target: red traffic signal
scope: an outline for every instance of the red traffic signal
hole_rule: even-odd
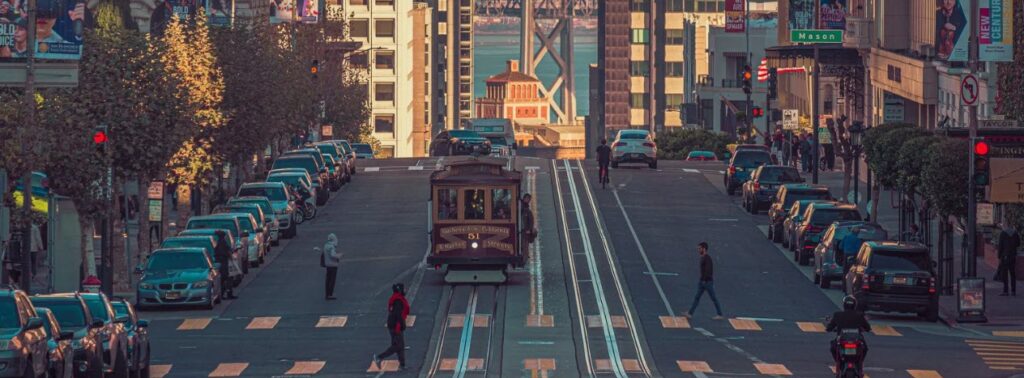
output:
[[[758,107],[754,107],[751,111],[753,117],[757,118],[765,116],[764,115],[764,111],[762,108]]]
[[[974,153],[979,156],[987,156],[990,150],[990,147],[987,142],[983,141],[977,141],[974,146]]]
[[[106,132],[102,131],[96,131],[93,136],[93,140],[95,144],[103,144],[107,142],[108,138]]]

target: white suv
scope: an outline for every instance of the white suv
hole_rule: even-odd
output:
[[[657,147],[650,134],[647,130],[633,129],[627,129],[619,131],[614,142],[612,144],[612,153],[611,166],[616,169],[620,163],[645,163],[652,169],[657,169]]]

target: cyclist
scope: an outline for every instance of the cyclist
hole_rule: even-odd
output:
[[[596,149],[597,155],[597,159],[599,166],[599,180],[607,177],[608,173],[608,167],[610,163],[611,155],[611,148],[607,144],[606,139],[601,139],[600,144]]]

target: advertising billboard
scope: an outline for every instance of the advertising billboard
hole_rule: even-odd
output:
[[[319,18],[321,0],[271,0],[271,4],[270,19],[271,23],[297,22],[312,23],[318,22]]]
[[[87,9],[84,1],[50,0],[37,0],[37,22],[36,45],[34,51],[35,57],[41,59],[66,60],[80,60],[82,49],[82,35]],[[26,10],[26,0],[0,0],[0,60],[26,57],[28,52],[28,14]]]
[[[951,61],[968,61],[968,42],[970,31],[969,18],[965,15],[970,6],[970,0],[937,0],[935,42],[936,54],[939,59]]]
[[[816,0],[791,0],[789,3],[789,30],[802,29],[815,29],[814,21]]]
[[[832,29],[845,30],[845,17],[847,13],[846,0],[821,0],[819,11],[819,22],[818,29]]]
[[[994,62],[1013,62],[1013,0],[979,0],[979,53],[979,60]]]
[[[732,33],[744,32],[746,27],[745,8],[745,0],[726,0],[725,17],[725,31]]]

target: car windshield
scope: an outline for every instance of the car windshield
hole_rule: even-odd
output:
[[[295,175],[291,175],[275,174],[268,177],[267,180],[269,182],[281,182],[287,184],[291,186],[296,186],[296,185],[308,188],[309,184],[303,176]]]
[[[759,178],[760,181],[767,182],[795,182],[799,180],[800,176],[798,172],[795,168],[778,168],[774,167],[772,168],[763,168]]]
[[[250,220],[249,217],[245,217],[239,216],[237,218],[244,232],[253,233],[254,229],[254,226]]]
[[[111,320],[108,312],[104,302],[101,298],[97,297],[95,298],[85,298],[85,302],[89,308],[91,314],[93,315],[94,319],[101,320],[107,322]]]
[[[711,152],[707,151],[694,151],[689,153],[690,158],[691,157],[701,157],[710,158],[714,156]]]
[[[922,253],[899,251],[874,250],[871,254],[869,264],[872,269],[891,271],[930,271],[929,259],[927,253]]]
[[[53,335],[52,329],[53,331],[54,326],[51,322],[50,317],[43,313],[37,310],[38,315],[42,319],[44,324],[43,328],[47,337],[52,339]]]
[[[860,220],[860,217],[857,211],[853,210],[827,209],[816,209],[811,215],[811,223],[815,225],[828,225],[835,221],[844,220]]]
[[[352,146],[357,153],[362,154],[371,154],[373,153],[372,149],[369,145],[365,144],[354,144]]]
[[[286,200],[285,193],[282,187],[244,187],[239,190],[239,196],[261,196],[266,197],[270,200],[275,201],[282,201]]]
[[[742,150],[737,152],[733,161],[733,165],[743,167],[754,167],[766,164],[768,164],[771,160],[770,154],[766,152],[753,150]]]
[[[195,248],[212,249],[213,247],[209,241],[197,238],[178,238],[176,239],[167,239],[159,246],[162,248]]]
[[[13,296],[9,296],[0,301],[0,328],[20,328],[21,325],[18,313]]]
[[[648,134],[644,133],[622,133],[619,135],[619,139],[646,139]]]
[[[337,151],[336,147],[332,144],[322,144],[324,145],[319,145],[317,146],[318,150],[332,157],[336,156],[337,155]]]
[[[232,199],[234,200],[229,200],[229,204],[233,205],[238,204],[253,204],[259,206],[260,210],[265,214],[268,214],[272,211],[271,206],[268,202],[260,200],[240,199]]]
[[[786,195],[784,206],[788,207],[797,201],[802,200],[828,200],[830,195],[827,191],[789,191]]]
[[[33,298],[32,303],[36,306],[49,308],[57,320],[61,328],[68,329],[74,329],[86,326],[84,312],[81,306],[76,299],[58,299],[52,300],[37,298]]]
[[[111,302],[113,308],[115,312],[115,317],[124,317],[129,316],[127,306],[128,305],[121,301]]]
[[[233,236],[238,237],[238,231],[235,222],[229,219],[193,219],[188,222],[186,229],[225,229],[231,232]]]
[[[450,130],[449,133],[451,137],[460,138],[481,138],[481,135],[475,131],[469,130]]]
[[[205,260],[204,256],[197,253],[192,253],[172,252],[170,253],[158,253],[151,256],[148,263],[147,268],[147,272],[162,272],[182,270],[198,269],[209,268]]]
[[[309,174],[313,175],[317,174],[317,162],[311,157],[307,158],[304,157],[300,158],[284,158],[276,160],[273,165],[272,169],[289,168],[301,168],[306,170]]]
[[[350,154],[352,152],[352,148],[351,147],[347,142],[344,142],[340,144],[340,145],[346,155]]]
[[[862,241],[881,240],[887,240],[887,232],[883,229],[873,226],[855,225],[853,226],[838,227],[834,239],[838,240],[842,240],[848,236],[851,235]]]

